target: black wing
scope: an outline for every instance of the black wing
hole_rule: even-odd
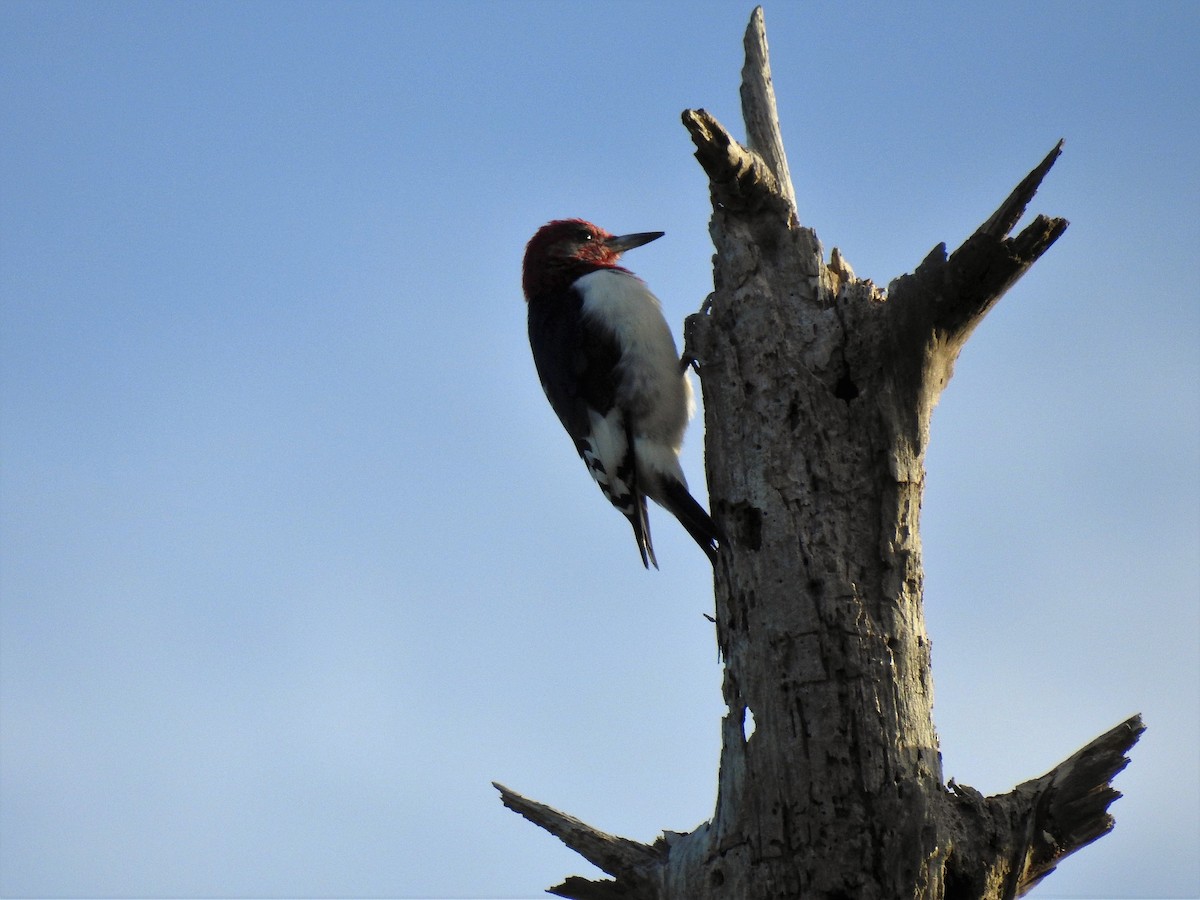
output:
[[[629,423],[615,406],[620,349],[611,331],[581,316],[582,296],[572,288],[563,294],[539,297],[529,302],[528,328],[535,364],[546,395],[588,469],[608,500],[630,520],[644,565],[657,567],[649,532],[645,495],[637,482],[637,468],[633,456],[633,436],[628,432]],[[600,415],[604,441],[594,434],[592,412]]]
[[[616,367],[620,357],[620,350],[611,332],[582,317],[582,297],[577,291],[570,289],[561,294],[537,298],[529,301],[528,316],[529,338],[537,371],[545,393],[561,422],[576,444],[590,433],[589,409],[605,416],[614,406],[617,386]]]

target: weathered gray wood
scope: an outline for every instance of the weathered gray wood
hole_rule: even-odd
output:
[[[755,7],[744,38],[745,61],[740,92],[743,115],[747,136],[746,146],[760,157],[776,180],[779,194],[791,208],[796,209],[796,199],[780,130],[767,46],[764,21],[761,7]]]
[[[942,802],[942,827],[959,848],[948,858],[945,900],[976,898],[1010,898],[1023,896],[1051,872],[1062,859],[1110,832],[1116,823],[1106,809],[1122,795],[1110,786],[1112,780],[1129,762],[1126,755],[1145,729],[1140,716],[1134,716],[1094,740],[1041,777],[1025,782],[1006,794],[985,798],[973,789],[952,783]],[[1006,842],[999,847],[991,845],[998,837]]]
[[[565,844],[603,871],[618,877],[622,893],[616,894],[586,893],[588,897],[612,896],[629,897],[658,897],[653,886],[666,855],[643,844],[603,832],[546,805],[526,798],[494,781],[493,785],[500,793],[503,804],[558,837]],[[615,886],[611,884],[602,890],[610,890]],[[569,881],[584,882],[583,878]]]
[[[760,9],[748,26],[742,96],[750,146],[743,146],[703,109],[682,114],[711,185],[714,292],[686,325],[685,355],[698,361],[704,395],[708,481],[713,513],[726,534],[715,568],[715,631],[725,667],[721,755],[715,816],[690,834],[666,834],[652,846],[621,840],[501,787],[504,803],[553,833],[615,878],[608,882],[572,877],[551,891],[578,900],[820,897],[829,900],[996,900],[1022,895],[1062,859],[1113,827],[1106,808],[1118,795],[1109,784],[1144,727],[1137,716],[1100,737],[1049,773],[990,799],[963,785],[944,785],[932,710],[930,646],[923,619],[920,514],[930,416],[962,346],[982,317],[1067,228],[1063,219],[1038,216],[1016,236],[1010,236],[1061,150],[1061,141],[963,245],[949,255],[942,244],[885,292],[857,276],[836,249],[828,262],[814,230],[800,226],[777,119]],[[747,740],[743,723],[750,714],[757,727]]]

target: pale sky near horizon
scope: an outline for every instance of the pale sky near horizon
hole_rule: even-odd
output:
[[[3,2],[0,6],[0,897],[535,897],[570,874],[599,874],[555,839],[500,806],[493,779],[610,832],[650,842],[664,829],[688,831],[713,814],[721,705],[707,561],[669,516],[650,512],[661,572],[643,571],[626,522],[598,494],[539,390],[528,350],[518,272],[525,241],[547,219],[582,215],[616,232],[666,231],[625,261],[656,290],[675,329],[712,289],[707,187],[678,114],[704,106],[740,136],[741,38],[752,3]],[[802,221],[877,284],[912,270],[938,241],[957,247],[1061,137],[1066,147],[1029,210],[1069,218],[1070,229],[974,332],[934,418],[922,525],[938,728],[947,776],[991,794],[1037,776],[1136,711],[1149,727],[1117,782],[1116,831],[1064,862],[1032,898],[1198,897],[1200,892],[1200,242],[1199,3],[766,3],[776,93]],[[684,467],[703,496],[703,432],[690,429]]]

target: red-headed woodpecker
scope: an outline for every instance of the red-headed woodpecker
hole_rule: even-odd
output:
[[[648,526],[646,497],[654,500],[675,516],[714,563],[720,534],[710,516],[688,491],[679,460],[683,434],[693,409],[691,387],[659,302],[642,280],[616,263],[623,252],[662,237],[662,231],[615,236],[583,219],[552,221],[538,230],[525,248],[523,286],[528,308],[528,331],[534,359],[544,392],[594,479],[610,502],[630,520],[644,565],[657,565]]]

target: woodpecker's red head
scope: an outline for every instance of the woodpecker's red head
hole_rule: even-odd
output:
[[[523,270],[523,287],[526,299],[549,292],[566,289],[579,277],[601,268],[615,268],[619,257],[625,251],[645,244],[662,236],[664,232],[649,232],[616,236],[589,222],[580,219],[554,220],[541,227],[530,240],[525,251]]]

